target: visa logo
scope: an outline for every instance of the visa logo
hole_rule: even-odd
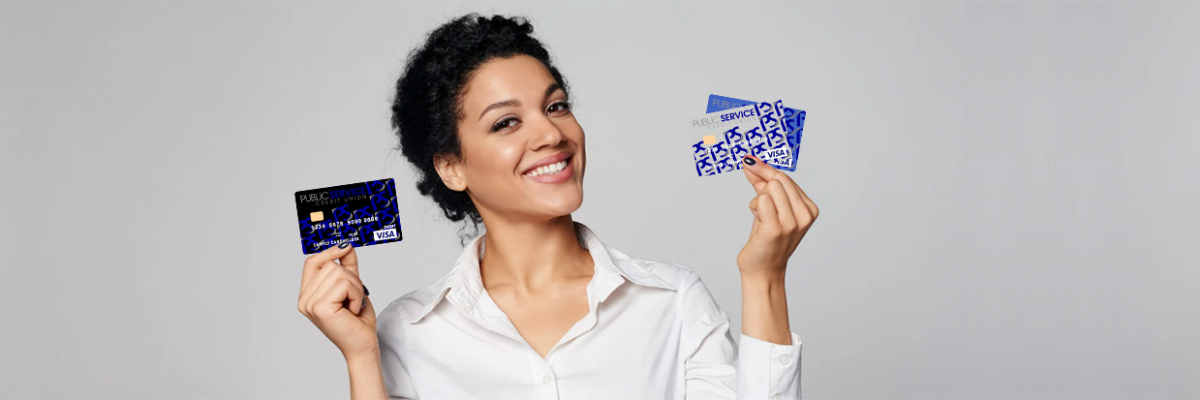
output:
[[[776,158],[783,157],[787,156],[786,149],[782,148],[772,149],[767,151],[764,158],[769,158],[771,159]]]
[[[390,229],[386,230],[374,231],[374,240],[379,241],[377,240],[396,239],[397,237],[397,233],[395,229]]]

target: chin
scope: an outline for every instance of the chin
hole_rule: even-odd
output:
[[[556,199],[557,201],[548,202],[544,199],[538,203],[542,206],[538,208],[546,211],[556,217],[571,214],[581,207],[583,199],[581,193],[577,193],[577,194]]]

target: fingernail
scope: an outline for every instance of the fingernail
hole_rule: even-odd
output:
[[[744,156],[744,163],[747,165],[754,165],[756,162],[751,156],[747,155],[748,156]]]
[[[363,284],[364,296],[369,296],[369,292],[368,288],[364,285]]]
[[[338,245],[339,250],[340,249],[343,249],[350,245],[350,242],[344,242]]]

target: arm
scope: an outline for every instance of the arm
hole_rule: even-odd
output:
[[[767,279],[742,274],[743,307],[742,330],[739,355],[739,398],[802,399],[800,367],[801,347],[800,336],[790,331],[783,277]]]
[[[749,240],[736,259],[741,275],[743,301],[743,332],[739,357],[739,398],[801,399],[800,372],[800,337],[790,330],[785,289],[785,275],[788,261],[819,214],[818,208],[797,184],[783,172],[767,165],[755,157],[749,156],[743,159],[743,171],[758,195],[749,203],[754,217]]]
[[[753,156],[747,156],[743,162],[743,171],[754,188],[757,195],[752,199],[749,206],[754,216],[749,240],[736,259],[741,274],[743,298],[743,333],[773,343],[787,345],[791,344],[784,280],[789,259],[817,217],[819,212],[816,206],[790,177]]]
[[[368,297],[369,293],[359,278],[359,267],[355,250],[347,243],[329,248],[306,259],[302,274],[301,291],[298,303],[298,310],[313,322],[338,348],[346,359],[351,385],[351,397],[357,399],[367,398],[378,399],[387,397],[382,376],[375,310]]]
[[[775,344],[792,345],[784,280],[782,275],[775,277],[762,277],[743,274],[741,279],[742,287],[742,334]]]
[[[383,377],[380,357],[380,353],[377,348],[376,351],[357,356],[348,356],[346,360],[348,366],[351,390],[350,399],[387,399],[388,397]]]
[[[380,315],[377,331],[379,351],[374,353],[376,359],[364,361],[365,367],[361,369],[363,377],[360,381],[364,386],[355,386],[355,368],[351,367],[352,398],[358,399],[354,391],[360,387],[370,390],[372,398],[399,399],[418,399],[417,395],[407,367],[407,329],[410,323],[402,307],[387,307]],[[377,384],[373,379],[381,372],[382,384]],[[379,368],[377,372],[372,368]]]
[[[685,390],[687,399],[782,399],[795,400],[800,398],[800,337],[789,331],[783,332],[790,345],[772,343],[752,337],[744,331],[736,343],[730,331],[730,319],[720,308],[704,283],[695,274],[691,274],[682,286],[681,302],[683,322],[681,347],[685,360]],[[786,328],[786,313],[783,319]]]

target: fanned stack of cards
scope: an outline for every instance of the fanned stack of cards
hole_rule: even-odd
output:
[[[796,155],[799,149],[806,111],[784,107],[781,100],[773,102],[755,102],[714,95],[710,95],[707,114],[691,121],[692,140],[697,140],[692,146],[697,176],[708,176],[741,169],[741,158],[750,153],[779,170],[794,171],[796,167]]]

